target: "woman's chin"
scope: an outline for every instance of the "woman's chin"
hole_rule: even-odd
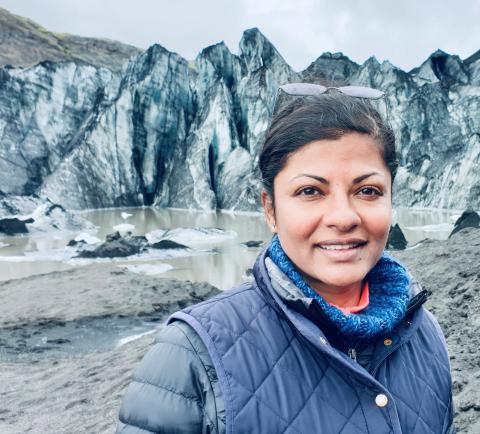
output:
[[[310,276],[306,279],[308,284],[315,290],[323,291],[326,289],[337,289],[340,291],[352,288],[352,286],[361,285],[366,273],[360,272],[359,273],[351,274],[347,277],[344,275],[324,275]]]

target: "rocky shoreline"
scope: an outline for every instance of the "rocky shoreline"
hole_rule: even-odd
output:
[[[0,283],[0,432],[7,434],[20,432],[37,433],[110,433],[114,431],[121,398],[130,380],[134,368],[152,343],[154,333],[150,333],[172,312],[218,293],[217,289],[206,283],[193,283],[136,274],[108,262]],[[432,292],[426,307],[436,314],[445,334],[450,353],[454,383],[457,428],[459,433],[480,433],[480,363],[478,359],[480,312],[478,294],[480,290],[480,229],[464,229],[445,241],[426,241],[412,249],[393,253],[407,265],[422,286]],[[137,339],[125,335],[131,327],[130,334],[148,333]]]
[[[119,405],[124,389],[129,382],[134,368],[152,343],[154,332],[122,345],[121,335],[107,334],[109,346],[105,345],[104,328],[111,332],[112,324],[132,325],[132,334],[139,321],[150,323],[150,330],[155,330],[168,315],[188,305],[212,296],[219,291],[208,283],[193,283],[136,274],[112,264],[96,264],[74,269],[3,282],[0,285],[1,302],[0,307],[0,430],[1,434],[26,433],[109,433],[114,431]],[[83,341],[99,337],[100,345],[85,346]],[[70,331],[69,339],[57,337],[65,330]],[[99,327],[103,322],[107,327]]]

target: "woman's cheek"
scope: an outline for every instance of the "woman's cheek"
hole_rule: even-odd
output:
[[[382,212],[377,212],[374,217],[373,215],[371,220],[372,224],[372,231],[380,238],[385,238],[385,241],[388,236],[392,220],[391,209],[386,209]]]
[[[289,235],[299,239],[307,239],[315,232],[318,227],[318,220],[316,215],[304,207],[294,206],[285,209],[284,220]]]

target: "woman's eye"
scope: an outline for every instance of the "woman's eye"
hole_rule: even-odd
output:
[[[319,190],[315,188],[311,187],[306,187],[299,190],[299,194],[302,195],[307,196],[311,196],[319,194]]]
[[[360,194],[366,196],[382,196],[383,194],[379,189],[372,187],[364,187],[359,190],[359,192]]]

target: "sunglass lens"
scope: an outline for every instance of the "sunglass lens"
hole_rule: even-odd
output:
[[[327,89],[326,87],[321,85],[308,83],[288,83],[279,87],[286,93],[290,95],[303,96],[311,96],[323,94]]]
[[[355,97],[374,99],[378,99],[382,97],[385,93],[379,90],[367,87],[357,86],[346,86],[344,87],[339,87],[338,90],[343,93],[350,96]]]

